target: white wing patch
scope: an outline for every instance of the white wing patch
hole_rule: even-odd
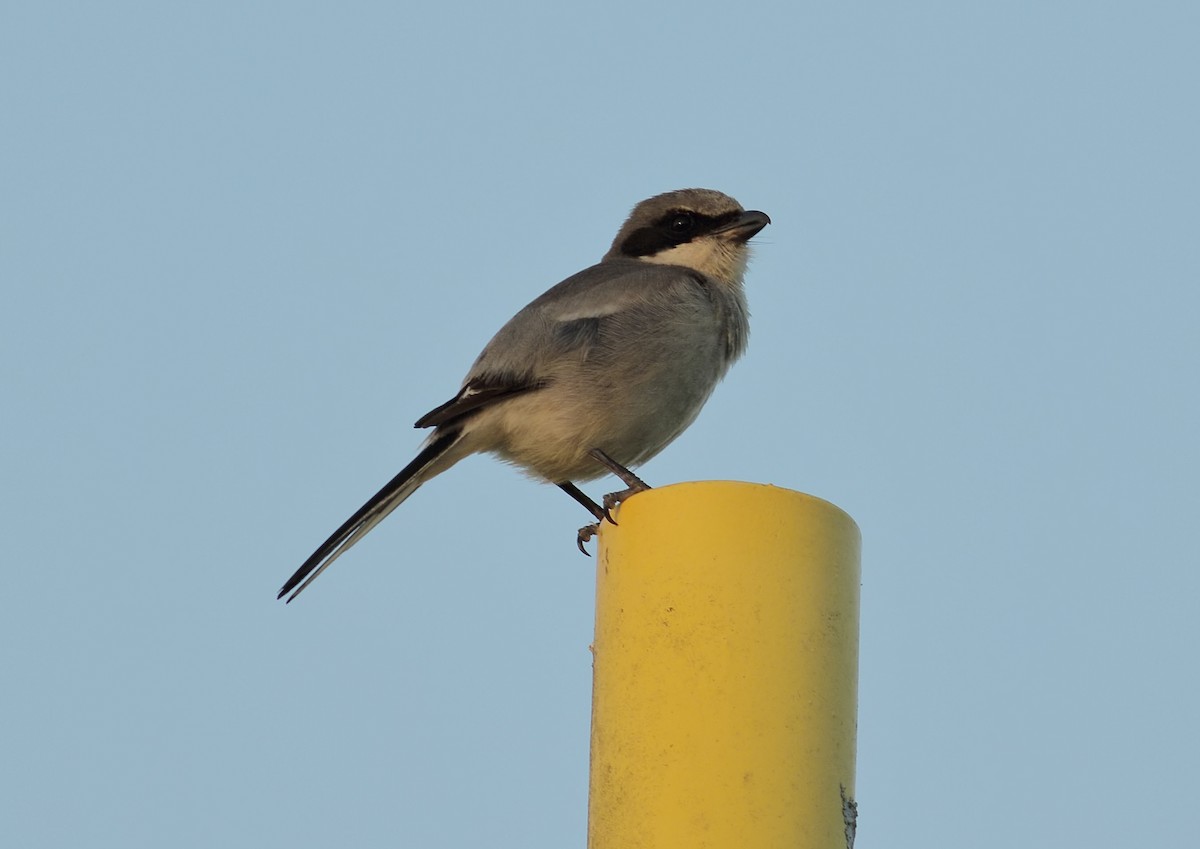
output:
[[[562,304],[562,308],[548,313],[555,321],[566,322],[588,319],[600,318],[621,312],[644,301],[644,293],[634,290],[625,290],[619,293],[614,293],[602,300],[593,297],[574,299],[575,303]]]

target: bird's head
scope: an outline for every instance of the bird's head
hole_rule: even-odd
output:
[[[764,212],[744,209],[736,200],[718,191],[706,189],[683,189],[655,196],[638,204],[620,230],[604,260],[621,258],[686,267],[720,283],[733,286],[741,283],[749,251],[747,241],[771,222]]]

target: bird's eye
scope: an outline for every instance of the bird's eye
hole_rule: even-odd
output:
[[[672,232],[676,234],[684,234],[692,230],[695,223],[694,216],[689,213],[679,213],[672,217],[669,223],[669,227]]]

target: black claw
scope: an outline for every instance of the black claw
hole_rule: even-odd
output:
[[[611,514],[610,507],[607,503],[603,505],[602,511],[604,520],[616,527],[618,524]]]
[[[585,549],[584,544],[592,539],[598,531],[598,525],[592,524],[579,529],[577,536],[577,548],[586,556],[591,556],[589,552]]]

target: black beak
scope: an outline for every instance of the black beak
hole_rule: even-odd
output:
[[[734,221],[719,228],[713,232],[735,241],[746,242],[771,222],[770,218],[765,213],[755,210],[749,210],[741,213]]]

